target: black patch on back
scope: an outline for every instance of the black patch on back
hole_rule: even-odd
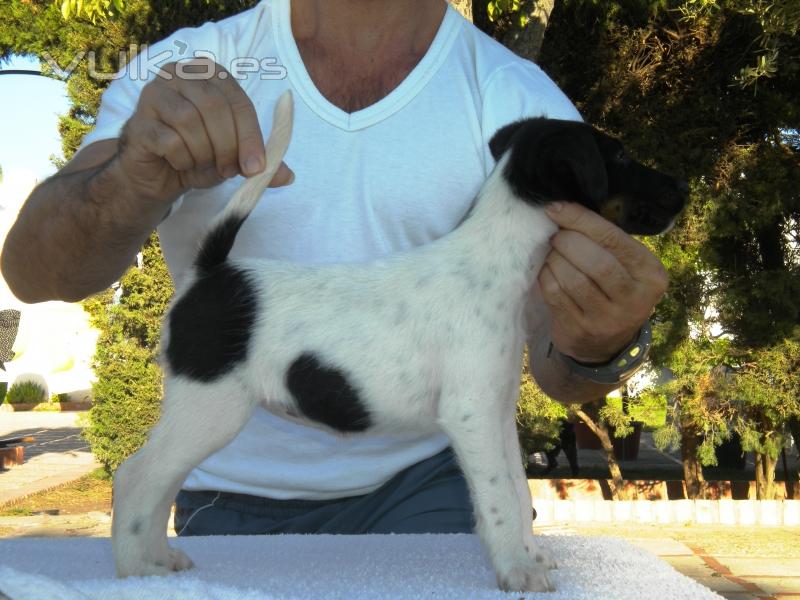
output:
[[[211,382],[228,372],[238,364],[246,359],[257,308],[257,296],[254,284],[249,279],[245,271],[224,264],[201,276],[173,307],[169,315],[169,340],[166,350],[166,357],[173,372],[204,382]]]
[[[365,431],[370,425],[370,417],[356,391],[348,381],[344,373],[337,369],[323,366],[317,357],[312,353],[303,353],[291,364],[286,374],[286,386],[296,401],[300,410],[308,418],[322,423],[334,429],[344,432]]]
[[[220,265],[225,262],[234,243],[237,234],[244,220],[242,216],[231,216],[207,234],[203,241],[200,249],[195,260],[195,266],[201,271],[207,272]]]

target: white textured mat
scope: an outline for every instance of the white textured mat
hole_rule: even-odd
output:
[[[428,598],[459,600],[513,598],[560,600],[637,599],[645,598],[701,600],[721,597],[673,569],[670,565],[620,539],[571,536],[541,536],[536,539],[552,550],[560,569],[551,572],[557,592],[548,594],[505,594],[497,590],[485,551],[474,535],[414,535],[316,536],[285,535],[279,536],[194,537],[169,540],[187,551],[196,564],[196,569],[164,578],[134,578],[123,580],[114,579],[110,540],[106,538],[20,538],[0,540],[0,591],[12,600],[135,599],[184,600],[326,599],[359,600]]]

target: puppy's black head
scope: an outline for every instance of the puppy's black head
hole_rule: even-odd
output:
[[[631,234],[652,235],[664,232],[670,228],[685,204],[687,192],[685,184],[632,160],[618,141],[584,123],[541,118],[515,122],[499,130],[490,141],[490,149],[496,161],[509,152],[504,174],[512,189],[521,199],[535,205],[558,200],[577,202],[600,214]]]

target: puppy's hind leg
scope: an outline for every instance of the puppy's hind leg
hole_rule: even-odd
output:
[[[239,384],[229,376],[213,383],[198,383],[179,377],[167,378],[160,420],[152,430],[145,445],[118,468],[114,478],[112,533],[112,543],[118,577],[160,575],[193,567],[192,563],[184,553],[167,545],[167,524],[172,502],[191,469],[212,453],[227,444],[239,432],[251,415],[256,404]]]

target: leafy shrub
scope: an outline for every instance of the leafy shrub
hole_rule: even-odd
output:
[[[156,363],[161,321],[173,289],[170,278],[162,258],[158,241],[155,234],[144,247],[141,268],[131,268],[120,280],[121,291],[117,296],[110,290],[84,302],[84,307],[91,316],[93,324],[101,331],[98,341],[93,366],[97,380],[93,387],[94,403],[88,414],[88,424],[82,431],[96,457],[110,474],[130,455],[144,443],[148,431],[158,419],[161,399],[161,373]]]
[[[526,465],[528,456],[534,452],[551,449],[558,441],[561,427],[560,420],[567,417],[567,411],[566,407],[545,395],[528,373],[528,355],[525,353],[516,417],[518,434],[523,455],[523,461]]]
[[[624,398],[619,396],[607,396],[604,403],[599,412],[600,418],[614,428],[615,437],[624,437],[633,431],[633,423],[641,422],[646,430],[654,431],[663,428],[666,422],[668,400],[666,394],[653,390],[644,390],[636,396]]]
[[[46,390],[39,384],[31,381],[15,382],[8,391],[6,397],[6,401],[13,404],[36,404],[45,401],[46,397]]]
[[[33,407],[33,411],[40,412],[60,412],[61,409],[60,404],[52,401],[52,398],[51,401],[38,403]]]

